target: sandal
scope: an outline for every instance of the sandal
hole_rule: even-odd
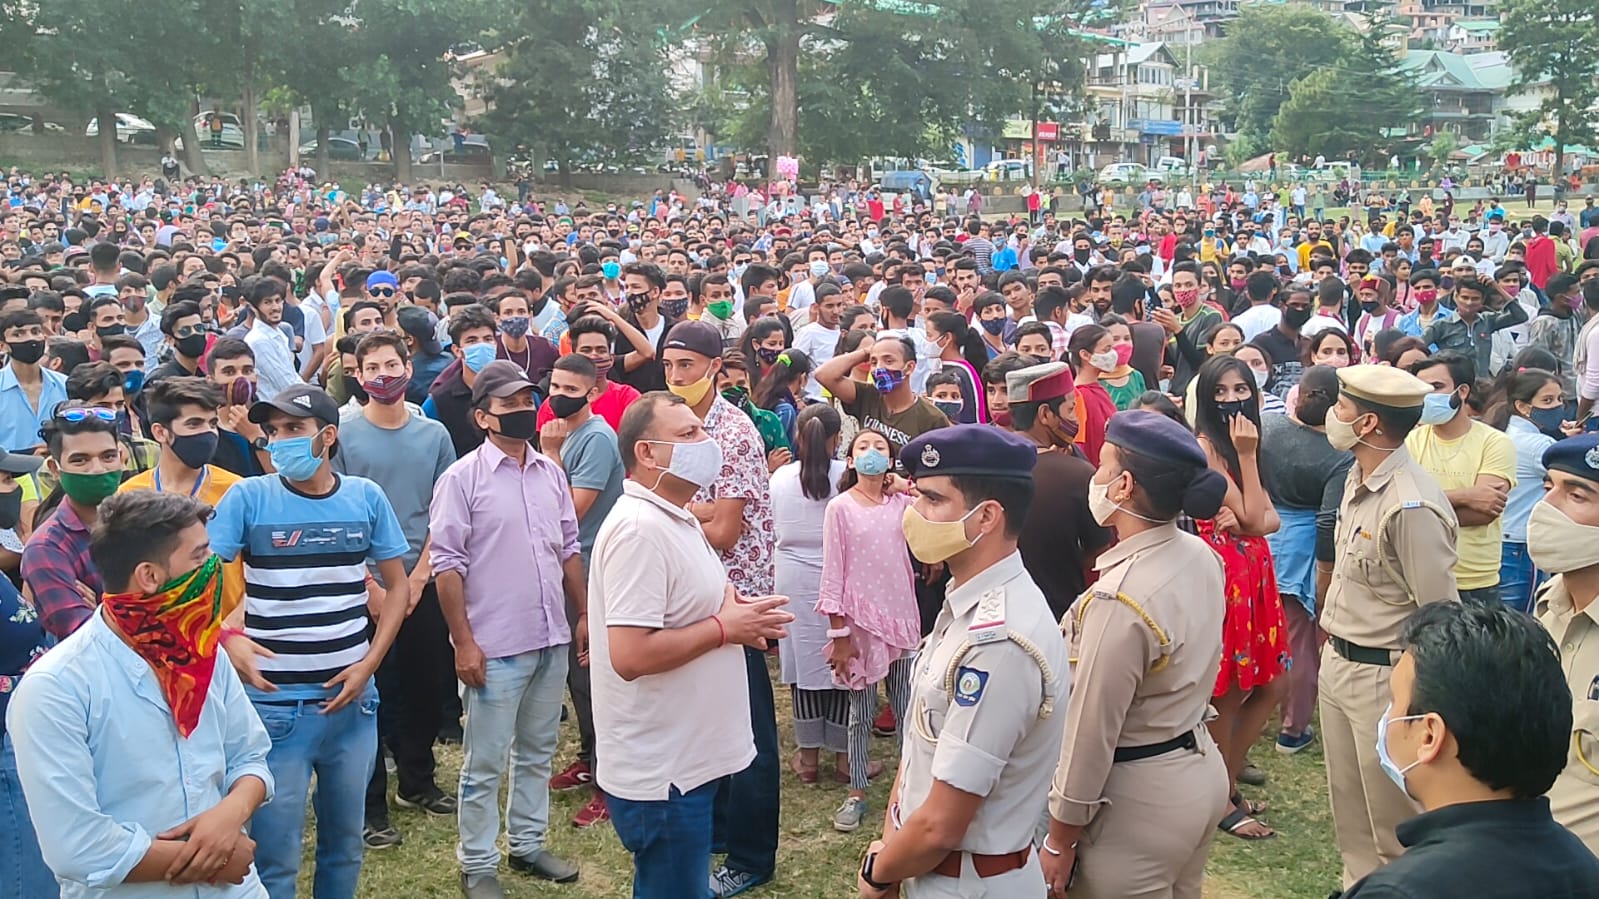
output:
[[[1242,809],[1235,809],[1218,822],[1217,828],[1231,835],[1247,841],[1256,841],[1274,838],[1277,834],[1266,825],[1245,813]],[[1267,830],[1265,834],[1252,834],[1241,832],[1250,825],[1256,825]]]
[[[801,757],[797,754],[791,758],[790,765],[791,770],[796,774],[802,784],[813,785],[817,783],[819,778],[819,769],[815,766],[807,767],[802,764]]]
[[[1235,808],[1244,811],[1245,815],[1256,816],[1264,814],[1268,808],[1268,802],[1246,799],[1240,794],[1236,792],[1229,798]]]
[[[876,780],[884,773],[885,767],[882,762],[875,760],[870,760],[867,767],[868,782]],[[835,783],[848,785],[851,781],[851,776],[847,770],[835,769],[834,774]]]

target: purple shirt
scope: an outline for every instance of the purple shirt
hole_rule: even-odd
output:
[[[562,568],[564,560],[579,554],[578,520],[564,473],[552,460],[529,447],[524,465],[519,466],[490,441],[485,442],[450,466],[437,483],[430,507],[431,561],[434,572],[457,571],[464,579],[465,609],[475,639],[487,658],[503,658],[570,642]]]

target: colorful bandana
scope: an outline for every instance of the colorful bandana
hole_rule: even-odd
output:
[[[106,594],[101,602],[115,623],[133,644],[134,650],[152,666],[182,737],[187,738],[198,724],[213,675],[222,622],[222,562],[214,554],[196,570],[173,579],[154,594]]]

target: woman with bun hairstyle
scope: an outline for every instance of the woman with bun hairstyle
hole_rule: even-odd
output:
[[[1206,858],[1215,827],[1229,808],[1227,768],[1205,725],[1219,663],[1225,603],[1223,565],[1206,542],[1179,529],[1174,521],[1182,512],[1201,520],[1215,518],[1229,489],[1226,479],[1211,468],[1206,453],[1185,426],[1157,412],[1128,411],[1110,419],[1097,470],[1089,485],[1089,507],[1097,523],[1114,528],[1119,541],[1097,558],[1098,581],[1074,603],[1064,622],[1072,670],[1062,752],[1049,797],[1049,833],[1039,850],[1050,897],[1062,897],[1075,867],[1070,899],[1122,899],[1129,896],[1199,897]]]

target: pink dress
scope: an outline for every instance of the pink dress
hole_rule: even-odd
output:
[[[822,579],[815,608],[819,614],[843,616],[852,631],[851,639],[857,652],[844,676],[834,675],[835,680],[848,689],[861,689],[885,679],[890,665],[920,643],[920,619],[915,596],[912,566],[901,528],[902,516],[913,499],[905,493],[886,497],[882,505],[868,508],[855,499],[850,490],[829,501],[824,517]]]

